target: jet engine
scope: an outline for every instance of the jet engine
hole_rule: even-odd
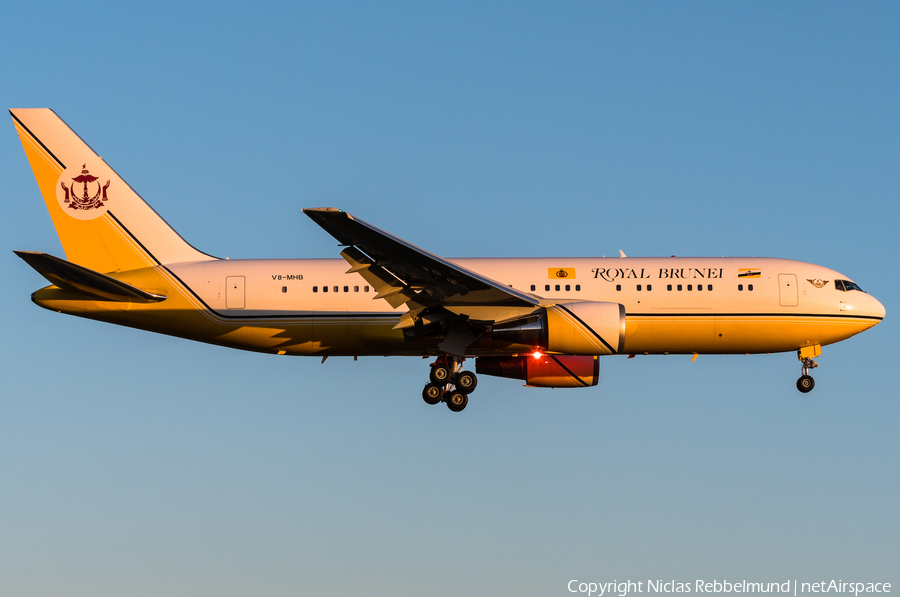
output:
[[[489,356],[476,358],[476,372],[479,374],[525,380],[528,386],[537,387],[550,387],[559,388],[596,386],[599,380],[599,358],[595,356],[583,356],[539,354],[534,355],[511,357],[503,357]]]
[[[618,303],[606,302],[577,302],[547,306],[526,317],[496,324],[492,328],[493,343],[524,346],[528,349],[571,355],[605,355],[621,353],[624,349],[626,316],[624,306]]]

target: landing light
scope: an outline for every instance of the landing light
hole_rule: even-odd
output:
[[[539,351],[535,351],[532,355],[534,359],[539,359],[543,356],[541,352]]]

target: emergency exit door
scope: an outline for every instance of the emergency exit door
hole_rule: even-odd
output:
[[[245,308],[245,276],[230,276],[226,278],[226,309],[241,309]]]
[[[781,306],[798,306],[798,287],[796,274],[779,274],[779,281],[780,303]]]

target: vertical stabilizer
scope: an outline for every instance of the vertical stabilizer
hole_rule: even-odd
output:
[[[110,167],[61,119],[50,109],[12,109],[10,113],[68,260],[95,271],[107,273],[130,270],[162,264],[214,259],[189,245]]]

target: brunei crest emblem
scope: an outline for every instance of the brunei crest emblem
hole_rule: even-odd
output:
[[[828,282],[828,280],[824,280],[816,278],[817,279],[807,279],[807,281],[815,287],[818,288],[823,288]]]
[[[65,182],[60,183],[65,195],[64,201],[70,209],[95,209],[101,207],[108,199],[107,194],[107,190],[110,184],[109,180],[101,187],[97,176],[91,175],[85,164],[82,167],[81,174],[71,179],[73,183],[78,183],[83,186],[83,194],[79,198],[78,191],[82,191],[82,189],[76,189],[76,184],[71,184],[68,188]],[[93,193],[94,188],[92,183],[96,183],[96,193]]]
[[[57,190],[57,197],[59,204],[69,215],[78,219],[92,219],[105,213],[109,197],[108,192],[111,182],[111,178],[104,165],[83,163],[80,167],[67,168],[59,178]]]

